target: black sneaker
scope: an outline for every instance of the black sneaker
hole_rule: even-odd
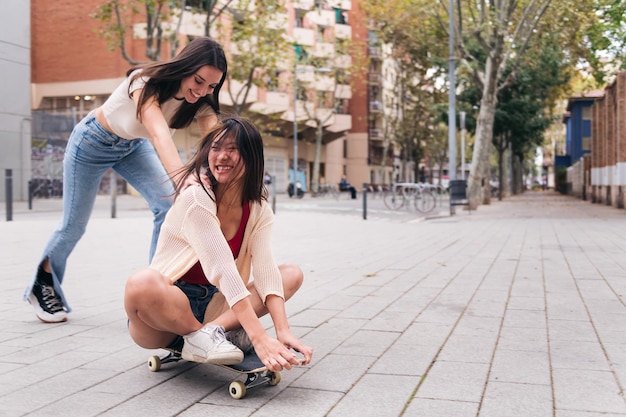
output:
[[[32,305],[35,310],[36,316],[42,321],[46,323],[56,323],[66,321],[68,313],[61,299],[56,293],[52,284],[52,278],[50,273],[45,272],[40,265],[36,280],[31,293],[28,298],[28,302]]]

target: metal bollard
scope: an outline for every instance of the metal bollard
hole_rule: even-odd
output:
[[[32,211],[33,205],[34,184],[33,180],[29,180],[28,183],[28,209]]]
[[[111,171],[110,176],[110,183],[111,205],[111,218],[116,218],[116,205],[117,187],[116,176],[115,171]]]
[[[13,199],[12,178],[12,169],[5,169],[5,192],[6,200],[5,198],[6,206],[6,221],[12,221],[13,217],[12,206]]]
[[[366,220],[367,218],[367,183],[363,183],[363,219]]]

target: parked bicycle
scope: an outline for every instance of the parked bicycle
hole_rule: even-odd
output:
[[[332,197],[336,199],[339,198],[340,192],[337,184],[324,183],[320,183],[318,186],[317,197],[324,197],[328,196]]]
[[[412,202],[414,208],[421,213],[425,214],[430,212],[436,207],[436,189],[430,187],[430,184],[418,183],[396,183],[390,191],[385,192],[384,199],[385,205],[390,209],[397,210],[405,206],[409,207]]]

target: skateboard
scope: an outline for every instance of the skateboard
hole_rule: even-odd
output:
[[[234,379],[229,385],[228,390],[232,398],[239,399],[245,397],[247,391],[262,385],[267,384],[271,386],[277,385],[281,381],[281,376],[280,372],[273,372],[266,369],[254,350],[244,355],[244,359],[239,364],[229,365],[213,364],[246,376],[245,383]],[[148,367],[151,371],[156,372],[160,370],[162,364],[174,362],[177,362],[183,359],[179,350],[165,349],[169,352],[164,358],[156,355],[149,358],[148,363]]]

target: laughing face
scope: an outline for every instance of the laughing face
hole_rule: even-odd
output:
[[[217,139],[211,146],[208,158],[209,168],[217,182],[221,184],[232,183],[241,178],[245,171],[243,162],[235,139],[231,137],[223,137]]]
[[[214,89],[219,83],[222,77],[223,73],[216,68],[208,65],[205,65],[197,70],[194,74],[183,79],[181,83],[180,89],[176,95],[176,98],[185,100],[190,103],[195,103],[202,97],[213,93]]]

